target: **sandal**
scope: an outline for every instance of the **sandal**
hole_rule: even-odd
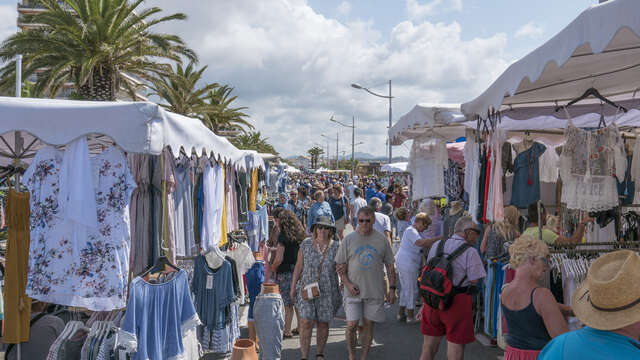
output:
[[[298,328],[295,328],[290,332],[294,335],[299,335],[299,331]]]
[[[283,339],[289,339],[293,337],[293,335],[291,334],[283,334]]]
[[[324,355],[320,353],[318,354],[316,354],[316,359],[320,359],[324,360]]]

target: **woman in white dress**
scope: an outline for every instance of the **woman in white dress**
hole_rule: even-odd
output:
[[[396,256],[396,264],[401,286],[399,297],[399,308],[398,321],[410,323],[415,322],[414,311],[418,293],[417,280],[420,269],[421,261],[421,249],[430,247],[437,239],[432,239],[422,238],[421,233],[431,225],[431,218],[425,213],[418,213],[415,218],[414,224],[408,227],[405,231],[401,241],[400,247]]]

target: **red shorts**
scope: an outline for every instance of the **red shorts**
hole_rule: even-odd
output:
[[[472,311],[473,300],[472,296],[468,294],[457,294],[454,298],[452,306],[445,311],[437,310],[425,305],[422,311],[422,323],[421,330],[423,335],[438,337],[446,335],[447,341],[457,344],[467,344],[475,341],[473,321],[473,309]]]

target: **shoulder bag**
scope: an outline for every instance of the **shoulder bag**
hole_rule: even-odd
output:
[[[324,261],[329,250],[332,244],[333,240],[330,240],[329,244],[323,254],[321,261],[319,265],[318,272],[317,281],[309,284],[303,287],[302,294],[302,300],[309,301],[317,298],[320,296],[320,292],[319,283]]]

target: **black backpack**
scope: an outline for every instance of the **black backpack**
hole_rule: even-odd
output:
[[[438,246],[436,254],[427,264],[422,270],[418,282],[420,294],[423,299],[425,304],[434,309],[442,310],[446,310],[452,305],[455,295],[460,292],[458,286],[466,281],[466,275],[457,287],[453,283],[453,273],[452,262],[469,248],[472,247],[468,244],[463,244],[450,254],[444,257],[444,245],[447,240],[441,240]]]

